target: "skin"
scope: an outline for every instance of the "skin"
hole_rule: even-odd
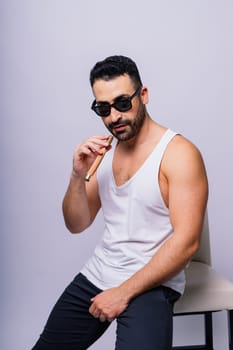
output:
[[[119,286],[105,290],[93,298],[89,311],[93,316],[103,321],[111,321],[124,311],[132,299],[145,291],[160,285],[181,271],[199,248],[200,236],[208,194],[208,186],[206,172],[200,152],[192,143],[180,135],[176,135],[168,145],[161,164],[159,175],[159,182],[161,193],[165,203],[169,209],[171,223],[174,229],[174,233],[163,245],[147,264]],[[140,167],[159,141],[166,129],[151,119],[145,107],[148,102],[148,91],[146,87],[142,87],[140,95],[135,97],[132,101],[132,110],[122,113],[112,108],[109,116],[101,119],[105,125],[119,141],[113,157],[113,172],[116,184],[121,185],[131,178]],[[102,153],[104,148],[111,149],[106,142],[108,135],[104,136],[93,136],[78,145],[75,150],[73,160],[73,169],[68,188],[63,201],[63,210],[66,226],[73,233],[80,233],[90,226],[101,206],[98,191],[98,185],[95,175],[88,184],[84,179],[87,172],[97,155]],[[123,75],[108,81],[96,80],[93,86],[93,92],[97,102],[104,101],[112,103],[117,96],[124,94],[131,96],[136,89],[128,75]],[[141,117],[141,125],[133,134],[132,125]]]

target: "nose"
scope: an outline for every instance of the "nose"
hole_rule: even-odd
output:
[[[116,109],[112,106],[111,105],[111,109],[110,116],[113,123],[114,123],[120,119],[121,119],[121,112]]]

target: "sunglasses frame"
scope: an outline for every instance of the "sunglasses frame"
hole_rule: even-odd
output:
[[[107,102],[101,102],[106,106],[108,106],[109,110],[108,114],[104,115],[99,114],[98,111],[98,103],[97,104],[95,99],[93,102],[91,108],[98,116],[103,117],[108,117],[111,113],[111,108],[113,107],[120,112],[125,112],[129,111],[132,107],[132,99],[139,94],[141,90],[141,86],[139,86],[134,93],[130,96],[126,97],[120,96],[115,98],[114,102],[111,104]],[[121,98],[128,101],[129,103],[129,108],[124,109],[117,107],[117,100]]]

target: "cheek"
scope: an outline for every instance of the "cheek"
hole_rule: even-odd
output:
[[[110,121],[108,117],[104,117],[106,118],[101,118],[103,123],[107,128],[110,123]]]
[[[111,118],[105,117],[107,118],[102,118],[103,123],[106,128],[111,132],[112,132],[111,122],[112,124]]]
[[[138,120],[144,119],[144,118],[146,114],[146,109],[144,104],[140,103],[137,110],[137,119],[140,119]]]

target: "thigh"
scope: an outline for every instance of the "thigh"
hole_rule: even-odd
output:
[[[86,349],[97,339],[102,335],[109,325],[109,322],[101,322],[90,314],[88,310],[91,303],[90,299],[101,291],[91,283],[81,274],[78,274],[66,289],[55,305],[49,317],[43,332],[40,337],[33,350],[82,350]]]
[[[158,287],[142,294],[137,297],[130,303],[128,307],[117,319],[117,329],[116,350],[168,350],[172,349],[172,339],[173,317],[173,307],[174,301],[178,299],[179,293],[173,291],[169,288],[165,287]]]

